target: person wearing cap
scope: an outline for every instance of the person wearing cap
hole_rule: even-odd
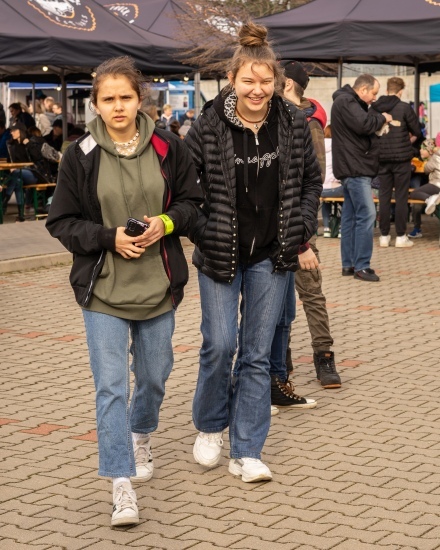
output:
[[[287,392],[283,391],[284,386],[293,385],[290,374],[293,370],[290,346],[290,326],[295,316],[295,285],[304,308],[312,340],[313,356],[317,378],[324,389],[341,387],[341,380],[336,368],[332,348],[333,340],[331,335],[325,297],[322,291],[322,278],[319,266],[319,252],[316,246],[316,234],[308,242],[309,248],[298,255],[300,267],[291,278],[285,301],[285,314],[281,317],[272,346],[271,365],[271,373],[272,382],[271,395],[272,405],[300,409],[316,407],[316,401],[298,396],[298,399],[286,399]],[[297,61],[288,61],[283,64],[282,94],[287,108],[294,118],[297,108],[306,114],[316,155],[320,165],[322,181],[325,177],[325,161],[324,130],[327,120],[325,111],[318,101],[304,97],[304,92],[309,82],[309,77],[302,64]],[[282,346],[280,335],[286,332],[289,334],[287,349],[279,353]],[[281,363],[279,357],[286,358]]]
[[[63,143],[63,125],[62,120],[55,120],[53,124],[51,132],[44,137],[47,143],[52,147],[58,151],[60,151]],[[74,126],[70,124],[70,128]],[[69,128],[69,122],[68,125]]]

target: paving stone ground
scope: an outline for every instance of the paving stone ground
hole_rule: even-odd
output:
[[[417,240],[413,249],[379,249],[376,241],[372,265],[381,276],[381,283],[366,283],[340,276],[339,240],[318,238],[337,363],[344,382],[341,390],[323,390],[315,379],[308,331],[301,305],[292,332],[295,367],[294,378],[298,392],[318,399],[318,408],[301,412],[284,410],[274,418],[263,454],[275,477],[271,483],[246,484],[227,473],[228,437],[220,466],[206,472],[193,461],[192,448],[196,433],[191,420],[191,406],[198,366],[200,307],[195,269],[191,267],[185,300],[179,309],[174,340],[175,366],[168,384],[159,428],[153,437],[155,478],[137,488],[141,521],[136,527],[111,530],[109,524],[111,509],[110,481],[97,476],[97,450],[94,413],[94,394],[81,315],[68,282],[69,266],[54,267],[0,274],[0,377],[0,549],[5,550],[109,550],[123,548],[178,550],[299,550],[432,550],[440,548],[440,390],[438,336],[440,327],[438,219],[424,219],[424,238]],[[186,240],[185,250],[189,259],[192,248]]]

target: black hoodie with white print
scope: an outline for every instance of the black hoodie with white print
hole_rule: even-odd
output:
[[[241,262],[253,264],[267,259],[274,242],[277,238],[277,231],[279,166],[278,162],[279,154],[277,130],[276,102],[271,102],[266,120],[261,126],[256,135],[252,130],[245,128],[235,114],[235,109],[237,97],[233,92],[226,97],[220,95],[215,99],[213,105],[219,117],[231,128],[235,155],[236,185],[236,199],[239,234],[239,256]]]

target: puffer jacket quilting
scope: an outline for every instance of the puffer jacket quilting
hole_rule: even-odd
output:
[[[209,101],[201,115],[191,127],[185,139],[196,165],[205,197],[201,215],[195,229],[189,235],[196,246],[193,256],[194,265],[212,279],[232,283],[238,261],[238,231],[236,209],[236,188],[233,140],[230,128],[223,122]],[[306,117],[298,109],[291,115],[280,97],[273,98],[278,102],[279,183],[278,238],[271,251],[270,256],[276,271],[296,270],[298,263],[297,258],[299,246],[307,242],[317,229],[317,212],[322,186],[320,169],[316,158]]]

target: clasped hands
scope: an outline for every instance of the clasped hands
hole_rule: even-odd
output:
[[[125,234],[125,227],[117,227],[115,245],[116,252],[126,259],[135,259],[140,257],[144,253],[146,248],[156,242],[165,235],[165,225],[161,218],[144,216],[143,218],[150,226],[142,235],[135,237],[130,236]]]

